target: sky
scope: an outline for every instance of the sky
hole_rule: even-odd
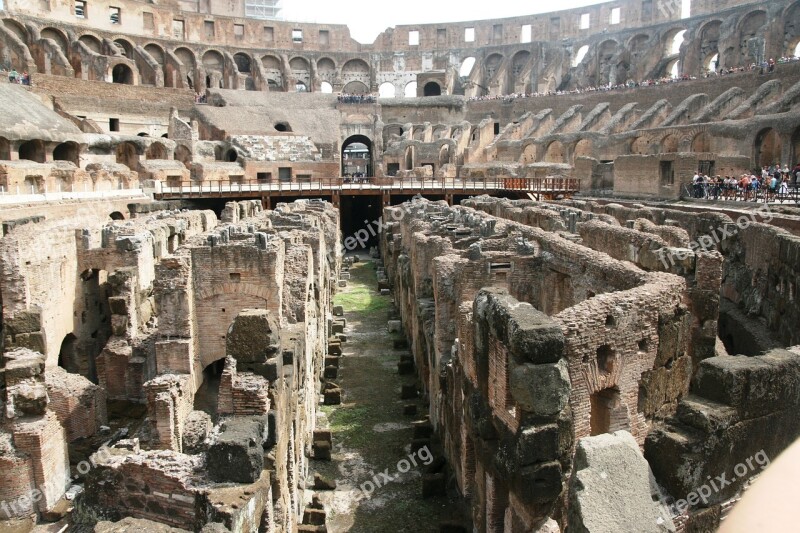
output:
[[[352,38],[363,44],[372,44],[377,36],[386,29],[395,25],[452,22],[501,18],[542,13],[603,3],[597,0],[561,0],[557,2],[547,2],[539,0],[524,3],[517,0],[464,0],[460,1],[444,0],[404,0],[392,2],[356,2],[336,0],[281,0],[282,9],[281,18],[288,21],[337,24],[346,24],[350,29]]]

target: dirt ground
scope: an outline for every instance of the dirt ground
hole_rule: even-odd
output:
[[[319,427],[329,426],[333,433],[333,453],[331,462],[313,461],[311,469],[337,481],[337,490],[320,493],[328,511],[328,531],[332,533],[347,532],[364,533],[395,532],[438,532],[440,522],[458,520],[463,514],[463,507],[455,493],[428,499],[421,499],[422,474],[431,457],[423,451],[413,456],[410,451],[412,436],[411,422],[427,415],[423,399],[416,400],[419,412],[415,417],[403,416],[403,406],[415,400],[400,400],[401,385],[414,383],[416,377],[398,375],[397,362],[405,351],[393,349],[393,336],[388,333],[387,319],[392,297],[379,295],[373,262],[363,260],[352,267],[349,285],[338,293],[334,303],[344,306],[348,339],[344,346],[338,382],[344,390],[343,402],[340,406],[322,407],[319,416]],[[389,473],[390,483],[378,472]]]

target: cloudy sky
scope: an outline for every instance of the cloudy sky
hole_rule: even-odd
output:
[[[345,24],[349,26],[353,38],[362,43],[369,44],[373,43],[377,35],[389,27],[401,24],[413,24],[462,21],[508,17],[541,13],[602,3],[597,0],[561,0],[557,2],[547,2],[540,0],[527,2],[516,0],[491,0],[487,1],[465,0],[460,1],[444,0],[404,0],[397,2],[361,2],[334,0],[282,0],[281,18],[292,21],[340,24]]]

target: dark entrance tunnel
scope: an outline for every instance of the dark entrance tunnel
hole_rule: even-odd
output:
[[[376,222],[382,215],[382,201],[381,196],[371,196],[361,195],[359,196],[342,196],[340,208],[342,236],[346,251],[368,251],[369,247],[378,245],[380,226]]]

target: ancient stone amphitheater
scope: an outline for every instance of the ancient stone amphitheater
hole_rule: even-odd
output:
[[[244,1],[6,0],[0,16],[0,195],[0,532],[54,531],[143,532],[669,532],[750,531],[739,507],[770,481],[762,472],[800,437],[800,197],[792,173],[800,154],[800,1],[617,0],[578,9],[512,18],[390,27],[371,44],[355,42],[346,26],[247,18]],[[766,166],[786,167],[787,189],[770,192],[692,183],[696,173],[737,178]],[[796,487],[777,484],[775,493],[796,499]]]

